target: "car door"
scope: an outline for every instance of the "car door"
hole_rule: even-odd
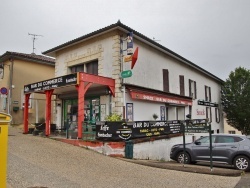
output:
[[[210,141],[209,136],[204,136],[206,137],[203,137],[197,140],[193,143],[192,149],[193,157],[195,161],[209,161],[210,159]],[[214,142],[215,138],[216,137],[212,136],[212,147],[214,146]]]
[[[214,161],[223,162],[229,163],[231,156],[239,150],[239,143],[237,139],[237,137],[228,135],[218,135],[215,141],[214,154]]]

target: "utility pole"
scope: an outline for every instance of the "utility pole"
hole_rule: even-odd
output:
[[[34,52],[35,48],[34,45],[35,41],[39,35],[40,36],[42,37],[44,36],[40,35],[28,33],[28,35],[32,35],[33,36],[32,41],[33,39],[33,50],[32,54],[36,54]]]

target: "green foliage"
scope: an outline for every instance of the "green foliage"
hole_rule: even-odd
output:
[[[158,116],[155,112],[153,115],[153,119],[155,120],[159,117]]]
[[[238,67],[240,68],[236,68],[234,72],[233,71],[229,74],[229,78],[226,81],[222,87],[222,101],[223,109],[226,114],[228,124],[242,132],[242,134],[250,134],[250,70],[244,69],[246,68]]]
[[[111,113],[110,115],[106,116],[105,120],[108,121],[122,121],[122,115],[119,115],[115,113]]]

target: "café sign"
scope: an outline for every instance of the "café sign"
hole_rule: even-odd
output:
[[[65,86],[73,85],[78,84],[78,73],[74,73],[74,74],[65,75],[65,76],[58,77],[51,79],[38,82],[30,84],[24,86],[24,93],[36,92],[41,91],[53,89]]]

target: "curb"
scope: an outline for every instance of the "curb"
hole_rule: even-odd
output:
[[[210,166],[206,166],[196,165],[198,164],[193,165],[185,164],[185,165],[177,163],[171,162],[166,162],[147,160],[140,160],[132,159],[118,158],[120,159],[128,162],[135,163],[141,165],[148,166],[156,168],[166,169],[180,171],[194,173],[206,174],[224,176],[230,176],[232,177],[241,176],[244,172],[237,170],[225,168],[213,167],[211,171],[211,169]]]

